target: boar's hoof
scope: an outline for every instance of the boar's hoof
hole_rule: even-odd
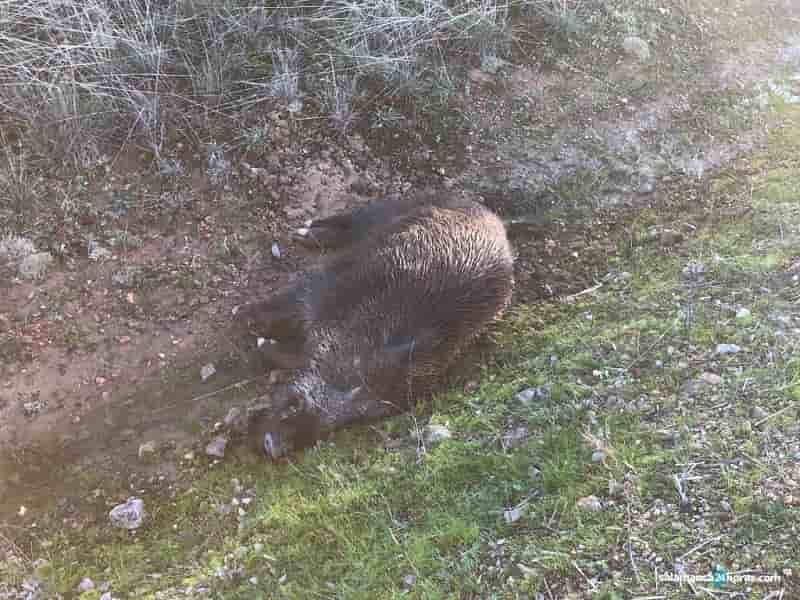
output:
[[[262,450],[268,460],[277,461],[283,458],[288,454],[288,450],[285,437],[282,432],[275,430],[277,431],[267,431],[263,433],[262,444]]]

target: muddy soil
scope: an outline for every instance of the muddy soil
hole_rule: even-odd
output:
[[[701,201],[704,176],[760,143],[759,116],[769,92],[782,94],[786,102],[800,102],[800,41],[779,29],[780,23],[766,10],[756,20],[763,25],[745,47],[717,43],[711,51],[700,39],[690,85],[664,66],[672,59],[667,53],[641,65],[635,57],[621,56],[603,77],[578,69],[545,69],[535,64],[511,65],[498,75],[477,74],[463,100],[472,128],[444,149],[417,149],[421,161],[395,171],[396,158],[409,150],[353,136],[340,146],[315,143],[315,153],[284,116],[272,117],[287,133],[282,147],[262,167],[240,161],[222,179],[198,166],[188,176],[165,183],[119,161],[112,170],[76,190],[72,183],[48,182],[48,193],[70,196],[72,214],[79,214],[77,229],[57,214],[40,229],[61,245],[60,259],[39,282],[20,281],[4,271],[0,293],[0,523],[19,531],[52,515],[60,522],[76,526],[106,513],[109,504],[133,492],[168,486],[186,466],[205,459],[202,449],[229,409],[260,402],[269,391],[270,375],[255,368],[228,332],[233,307],[244,300],[268,295],[287,283],[312,257],[291,243],[290,231],[303,221],[432,181],[454,192],[478,196],[509,219],[510,234],[519,255],[517,302],[568,295],[596,285],[609,272],[608,259],[635,241],[626,232],[641,207]],[[248,461],[259,459],[234,442],[228,452]],[[200,370],[211,363],[217,371],[204,382]],[[787,3],[781,10],[797,19],[800,11]]]

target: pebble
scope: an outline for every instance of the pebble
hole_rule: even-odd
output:
[[[598,512],[602,510],[602,503],[595,495],[591,495],[586,497],[580,498],[577,502],[578,508],[589,511],[594,512]]]
[[[595,451],[594,453],[593,451],[591,458],[592,462],[599,463],[600,463],[604,462],[606,458],[606,454],[604,452],[600,451]]]
[[[740,320],[747,320],[751,315],[751,311],[745,307],[741,307],[737,310],[736,314],[736,318]]]
[[[38,252],[24,258],[18,265],[18,272],[21,277],[27,279],[41,279],[44,275],[48,267],[53,261],[52,256],[47,252]]]
[[[637,36],[628,36],[623,40],[622,45],[624,51],[629,54],[636,57],[640,62],[645,62],[650,59],[651,53],[648,42]]]
[[[151,440],[144,443],[139,446],[138,453],[138,457],[141,459],[147,456],[155,454],[157,447],[156,442]]]
[[[519,507],[515,507],[504,511],[504,519],[507,524],[511,524],[516,522],[521,519],[524,513],[523,509]]]
[[[719,354],[732,354],[740,352],[740,347],[735,344],[718,344],[715,351]]]
[[[124,288],[133,288],[142,277],[141,269],[134,267],[127,267],[116,271],[112,274],[111,281],[114,286]]]
[[[206,381],[216,373],[216,369],[213,363],[208,363],[201,368],[201,379],[204,383]]]
[[[446,427],[442,425],[432,424],[425,425],[423,432],[423,439],[426,444],[434,444],[452,437],[450,430]]]
[[[133,497],[128,499],[125,503],[116,506],[109,511],[109,516],[112,526],[129,530],[134,530],[140,527],[146,515],[143,500]]]
[[[705,274],[706,268],[704,264],[700,262],[696,261],[690,261],[684,268],[682,272],[685,277],[691,279],[699,279]]]
[[[767,418],[770,414],[765,410],[758,406],[753,406],[750,412],[752,418],[756,420],[761,420]]]
[[[224,458],[226,445],[228,441],[226,437],[222,435],[217,436],[209,442],[205,449],[206,455],[215,458]]]
[[[704,382],[711,385],[720,385],[723,381],[722,377],[715,373],[711,372],[706,372],[701,375],[700,379]]]
[[[82,593],[94,590],[95,585],[92,579],[86,577],[81,580],[77,588],[78,592]]]
[[[517,401],[523,404],[529,404],[534,401],[538,402],[547,400],[550,395],[550,390],[548,386],[538,386],[525,389],[517,393],[514,397]]]

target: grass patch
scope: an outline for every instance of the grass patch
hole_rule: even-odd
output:
[[[779,190],[762,182],[779,180],[767,167],[739,178],[755,191],[749,218],[720,225],[708,221],[673,255],[654,245],[638,245],[616,266],[643,265],[639,270],[571,303],[518,304],[496,334],[496,358],[485,366],[478,389],[445,393],[432,402],[433,420],[449,427],[454,436],[420,454],[410,435],[417,421],[412,415],[345,432],[285,468],[233,463],[195,469],[190,487],[171,500],[148,499],[151,518],[136,536],[110,531],[101,521],[95,529],[42,536],[33,548],[39,561],[36,576],[50,591],[71,594],[84,576],[109,583],[116,596],[141,598],[192,597],[204,593],[223,598],[323,597],[364,598],[518,597],[522,594],[565,594],[571,588],[599,597],[624,597],[625,592],[653,593],[658,576],[679,567],[700,576],[723,564],[729,573],[750,569],[783,579],[754,587],[751,594],[733,582],[725,589],[760,598],[771,589],[792,589],[798,547],[793,531],[800,523],[792,491],[792,450],[798,411],[797,361],[791,358],[797,340],[769,316],[783,306],[776,280],[800,251],[800,238],[787,236],[799,223]],[[2,564],[7,581],[19,583],[25,570],[6,559]],[[660,580],[659,593],[678,599],[687,588]],[[706,262],[702,277],[686,276],[686,261]],[[517,398],[518,391],[537,386],[544,390],[531,402]],[[738,353],[720,355],[716,343],[738,344]],[[526,432],[509,445],[504,436],[522,426]],[[735,311],[746,304],[750,320],[737,320]],[[786,227],[781,240],[777,223]]]

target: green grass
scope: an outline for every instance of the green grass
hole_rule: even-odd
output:
[[[787,498],[793,494],[791,444],[796,437],[800,384],[794,332],[780,336],[770,314],[786,308],[796,286],[780,274],[800,253],[800,222],[790,190],[799,189],[800,112],[786,112],[787,127],[774,134],[766,154],[745,160],[717,178],[705,203],[683,217],[708,217],[741,189],[751,189],[749,217],[719,224],[709,219],[674,253],[650,244],[637,246],[616,267],[634,274],[566,304],[517,305],[496,333],[494,359],[481,366],[480,386],[472,392],[452,391],[442,395],[415,417],[447,424],[454,436],[420,454],[410,434],[416,423],[412,415],[342,433],[288,466],[279,467],[230,461],[183,475],[190,484],[173,498],[146,497],[150,518],[136,537],[110,529],[102,520],[91,529],[38,535],[28,557],[41,560],[35,572],[51,591],[71,596],[82,577],[108,582],[116,598],[194,598],[201,587],[217,598],[514,598],[539,593],[563,598],[571,588],[595,598],[619,598],[655,592],[656,567],[663,575],[680,559],[691,574],[703,575],[720,563],[730,572],[752,568],[779,575],[800,568],[796,529],[800,524],[800,509]],[[524,405],[513,398],[521,388],[550,385],[550,397]],[[683,386],[705,372],[717,372],[724,380],[687,396]],[[702,283],[687,281],[681,271],[688,260],[701,260],[707,267]],[[529,433],[516,447],[507,450],[500,441],[505,431],[524,425]],[[7,560],[0,563],[0,575],[17,584],[26,570]],[[684,474],[689,512],[681,512],[674,477]],[[688,588],[661,582],[658,592],[668,598],[684,598]],[[598,513],[579,508],[578,501],[592,494],[604,503]],[[715,356],[715,345],[723,342],[741,345],[736,355]],[[714,300],[752,311],[744,322]],[[743,590],[744,597],[762,598],[777,585]],[[503,511],[521,506],[521,518],[508,524]],[[401,442],[389,452],[382,445],[384,435]],[[796,580],[784,574],[785,590],[796,590]],[[753,417],[755,404],[772,418]],[[605,461],[591,460],[596,451],[604,452]],[[647,219],[671,218],[655,211]],[[93,590],[80,598],[100,598]]]

